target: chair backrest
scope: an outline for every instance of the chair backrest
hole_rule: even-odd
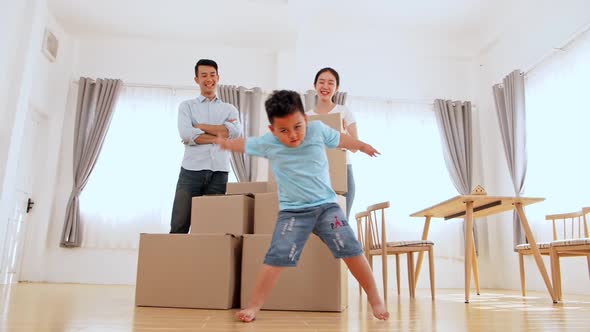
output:
[[[589,224],[590,222],[590,207],[583,207],[582,210],[584,225],[585,233],[585,237],[590,238]]]
[[[559,214],[546,215],[545,219],[553,222],[553,240],[556,241],[562,236],[561,240],[575,239],[580,238],[588,237],[588,226],[583,211],[579,211],[575,212]],[[588,213],[590,213],[589,209]]]
[[[366,235],[367,235],[366,231],[368,227],[369,214],[366,210],[355,214],[355,218],[357,222],[357,233],[358,239],[361,244],[363,248],[363,251],[367,251],[369,247],[367,246]]]
[[[373,249],[381,249],[385,250],[387,242],[386,233],[387,235],[386,228],[385,209],[390,207],[389,201],[373,204],[367,208],[368,218],[368,226],[365,233],[367,233],[365,242],[368,244],[368,248]]]

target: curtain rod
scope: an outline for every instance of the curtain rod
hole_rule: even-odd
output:
[[[551,48],[552,50],[530,65],[523,71],[525,76],[529,73],[536,69],[536,68],[554,55],[559,52],[565,52],[570,45],[587,33],[590,33],[590,23],[588,23],[583,25],[578,29],[570,36],[563,41],[560,46]]]
[[[359,96],[349,95],[348,98],[351,99],[365,101],[373,101],[389,103],[402,103],[411,104],[430,105],[434,105],[433,101],[437,98],[427,99],[398,99],[381,97],[377,97]]]
[[[198,91],[200,90],[198,86],[180,85],[166,85],[156,84],[134,83],[128,83],[124,81],[123,82],[123,86],[126,87],[152,88],[157,88],[173,90],[193,90]],[[246,92],[250,92],[254,91],[254,89],[246,88],[245,90]],[[79,80],[74,80],[72,81],[75,85],[79,83]]]
[[[348,95],[348,98],[356,100],[369,101],[373,101],[391,103],[404,103],[411,104],[432,105],[435,98],[429,99],[396,99],[381,97],[357,96],[352,95]],[[123,82],[124,87],[151,88],[157,88],[173,90],[190,90],[199,91],[199,87],[197,86],[180,85],[176,86],[172,85],[150,84],[140,83],[129,83]],[[252,92],[255,90],[250,88],[246,88],[245,92]],[[77,84],[79,83],[79,80],[73,80],[72,83]],[[269,93],[269,92],[263,89],[263,93]],[[306,91],[300,93],[304,94]]]

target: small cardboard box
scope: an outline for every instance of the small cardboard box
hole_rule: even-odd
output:
[[[240,274],[242,239],[232,235],[214,234],[203,235],[195,234],[149,234],[141,233],[140,240],[136,285],[135,304],[139,306],[223,309],[235,308],[239,303]]]
[[[346,151],[338,149],[327,149],[327,155],[329,163],[329,169],[331,184],[333,189],[336,193],[341,195],[346,193],[348,188],[347,183],[347,168]]]
[[[343,121],[341,115],[341,113],[329,113],[327,114],[320,114],[312,115],[308,116],[308,121],[313,121],[318,120],[323,122],[330,127],[340,132],[344,131],[343,130]]]
[[[254,234],[273,234],[278,217],[279,209],[279,202],[278,193],[265,193],[263,194],[257,194],[255,201],[254,226]],[[337,194],[337,201],[345,214],[346,212],[346,197]]]
[[[191,216],[191,224],[190,233],[203,234],[233,234],[239,236],[245,234],[252,234],[253,228],[254,197],[245,195],[213,195],[205,196],[193,197],[192,201]]]
[[[307,243],[297,267],[284,269],[277,284],[273,289],[262,308],[269,310],[333,311],[342,312],[348,305],[348,282],[347,269],[343,261],[335,258],[325,244],[316,235],[311,235]],[[262,267],[265,255],[271,243],[271,235],[253,234],[255,235],[244,235],[242,269],[241,304],[242,308],[247,306],[259,272]]]
[[[337,194],[345,194],[347,191],[347,168],[346,151],[338,149],[327,149],[327,155],[330,166],[330,175],[332,187]],[[340,113],[330,113],[328,114],[324,114],[312,115],[308,117],[309,121],[319,120],[330,127],[340,132],[343,132],[343,122]]]

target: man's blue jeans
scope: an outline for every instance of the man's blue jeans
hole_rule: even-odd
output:
[[[193,171],[187,170],[181,167],[176,189],[171,219],[171,228],[170,233],[188,233],[190,228],[192,197],[213,194],[225,194],[228,180],[228,172],[223,172],[207,170]]]

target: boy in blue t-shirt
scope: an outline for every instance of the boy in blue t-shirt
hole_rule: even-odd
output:
[[[377,289],[375,281],[361,245],[355,236],[347,221],[344,213],[337,203],[335,192],[331,188],[328,163],[325,148],[343,148],[362,151],[370,156],[375,156],[380,153],[370,145],[343,134],[318,121],[308,123],[299,94],[293,91],[282,90],[274,92],[265,103],[271,132],[262,136],[228,140],[218,139],[217,142],[222,149],[245,153],[269,159],[278,182],[280,209],[271,244],[266,256],[248,307],[237,313],[237,318],[245,322],[252,322],[277,281],[283,268],[296,266],[305,244],[311,233],[316,234],[329,248],[335,257],[343,259],[352,273],[366,292],[375,317],[381,320],[388,320],[389,314]]]

